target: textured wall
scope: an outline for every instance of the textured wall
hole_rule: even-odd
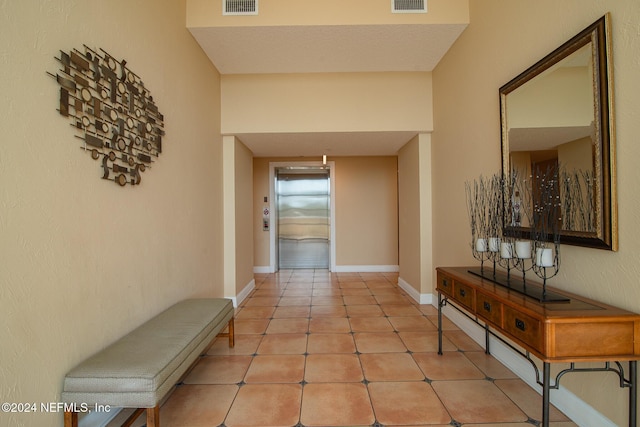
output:
[[[47,1],[0,1],[0,128],[3,132],[0,150],[0,401],[19,402],[58,402],[64,376],[71,367],[179,299],[196,295],[221,296],[221,192],[219,76],[185,28],[185,1],[121,0],[104,1],[51,0]],[[83,47],[102,48],[119,59],[127,59],[129,68],[141,77],[165,118],[164,151],[152,168],[143,173],[140,187],[121,187],[103,179],[99,164],[83,151],[68,120],[58,114],[59,85],[44,72],[57,72],[60,52]],[[0,414],[1,426],[60,426],[62,414]]]
[[[640,200],[637,196],[640,173],[637,162],[640,157],[640,146],[637,142],[640,131],[640,107],[638,71],[640,52],[640,34],[638,30],[640,3],[635,0],[570,0],[559,2],[551,0],[471,0],[471,24],[433,72],[434,99],[433,167],[434,181],[434,265],[462,265],[475,262],[469,249],[469,230],[465,204],[464,182],[500,171],[500,126],[498,90],[501,86],[606,13],[611,11],[615,91],[615,118],[617,129],[617,147],[619,222],[619,252],[612,252],[568,246],[562,246],[562,263],[559,275],[552,279],[552,285],[589,297],[638,312],[640,297],[638,254],[640,250]],[[618,388],[615,375],[567,375],[562,381],[569,389],[619,425],[626,425],[627,392]]]

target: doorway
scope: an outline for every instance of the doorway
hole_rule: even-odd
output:
[[[330,174],[328,169],[321,167],[290,167],[275,168],[275,184],[277,251],[277,263],[278,269],[329,269],[331,254],[331,193]]]

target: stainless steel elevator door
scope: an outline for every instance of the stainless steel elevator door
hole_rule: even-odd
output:
[[[329,268],[330,249],[330,208],[329,175],[328,171],[321,169],[306,171],[278,170],[276,184],[278,231],[278,264],[280,269],[320,268],[325,269]]]

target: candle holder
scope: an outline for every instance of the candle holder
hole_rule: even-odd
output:
[[[559,245],[556,241],[551,245],[546,242],[535,242],[535,260],[532,264],[532,269],[537,276],[543,280],[542,291],[542,299],[545,300],[547,296],[546,283],[547,279],[551,278],[558,274],[560,265]]]
[[[507,286],[510,287],[511,277],[511,270],[516,267],[519,260],[516,255],[515,247],[515,243],[513,239],[509,238],[503,236],[502,241],[500,245],[500,250],[498,262],[498,265],[506,270],[507,274]]]
[[[489,252],[488,247],[488,243],[486,238],[476,238],[472,234],[472,253],[475,259],[480,260],[480,269],[481,273],[484,273],[484,261],[489,260],[491,256],[491,252]]]

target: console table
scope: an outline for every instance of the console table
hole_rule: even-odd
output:
[[[568,297],[564,302],[545,303],[513,291],[490,280],[471,273],[472,267],[438,267],[437,272],[439,354],[442,354],[442,307],[451,302],[454,307],[485,328],[486,352],[489,353],[489,334],[495,336],[529,360],[535,368],[538,382],[542,387],[542,426],[547,427],[549,423],[549,393],[551,388],[558,388],[560,377],[567,372],[613,371],[619,375],[621,387],[629,387],[629,427],[636,427],[637,407],[637,362],[640,358],[640,315],[556,289],[550,288],[553,292]],[[569,362],[571,367],[559,373],[552,386],[550,375],[550,363]],[[576,369],[575,362],[605,362],[604,368]],[[541,380],[536,366],[529,355],[533,355],[543,363],[543,372]],[[628,362],[628,379],[625,375],[621,362]],[[532,282],[526,286],[542,286]]]

